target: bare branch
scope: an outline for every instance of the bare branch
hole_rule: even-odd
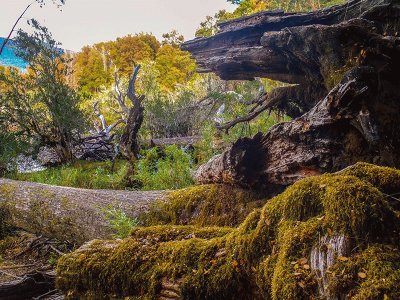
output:
[[[292,85],[291,87],[281,87],[273,89],[270,93],[264,93],[250,102],[251,103],[256,104],[250,110],[248,114],[226,123],[222,124],[216,124],[216,128],[220,130],[225,130],[226,132],[237,124],[251,121],[263,112],[269,109],[276,108],[284,101],[286,101],[288,95],[293,89]]]
[[[108,128],[106,121],[104,117],[100,112],[98,108],[98,101],[95,101],[93,105],[94,113],[95,111],[96,116],[100,118],[103,130],[103,132],[107,132],[107,128]]]
[[[138,104],[136,102],[141,100],[136,96],[136,94],[135,85],[139,71],[140,71],[141,65],[139,64],[138,66],[134,67],[134,71],[132,76],[129,82],[127,95],[130,100],[132,101],[133,105],[134,105]]]
[[[126,115],[130,114],[129,113],[129,110],[125,103],[125,96],[121,91],[119,87],[120,81],[120,77],[119,77],[117,72],[117,68],[115,68],[114,74],[115,86],[115,90],[117,94],[117,96],[115,97],[119,105],[125,114]]]
[[[6,39],[4,40],[2,45],[0,49],[0,55],[1,55],[6,45],[10,39],[12,34],[14,31],[16,26],[22,18],[26,12],[34,2],[30,3],[19,17],[15,23]]]
[[[230,128],[231,128],[240,123],[248,122],[254,119],[255,118],[264,111],[271,107],[270,106],[269,102],[264,103],[264,104],[253,110],[248,114],[244,116],[238,118],[232,121],[222,124],[216,124],[216,128],[220,130],[225,130],[227,133]]]
[[[125,124],[125,121],[123,119],[119,119],[119,120],[111,125],[107,128],[107,134],[108,136],[110,132],[117,126],[121,124]]]

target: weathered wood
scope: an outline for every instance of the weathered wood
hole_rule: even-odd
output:
[[[138,132],[142,125],[144,116],[144,108],[141,102],[144,100],[144,96],[137,96],[135,86],[137,77],[141,67],[139,64],[134,70],[133,74],[129,82],[128,90],[127,95],[131,102],[132,102],[132,106],[129,110],[128,117],[126,121],[126,125],[120,141],[121,151],[126,158],[133,162],[138,158],[139,151],[139,147],[137,138]]]
[[[280,35],[291,32],[292,28],[316,25],[332,25],[347,20],[360,17],[374,21],[377,20],[382,24],[384,20],[395,24],[399,14],[399,5],[396,0],[371,0],[365,1],[356,0],[327,9],[306,13],[285,13],[281,11],[269,11],[225,22],[219,25],[221,31],[214,36],[207,38],[200,38],[184,43],[181,48],[192,53],[198,63],[200,72],[213,72],[225,79],[235,79],[246,80],[258,77],[265,77],[291,83],[301,83],[313,78],[320,79],[319,69],[314,68],[314,63],[318,61],[318,57],[304,57],[307,61],[300,64],[288,64],[288,58],[282,55],[297,45],[295,41],[287,38],[285,47],[268,47],[262,39],[265,33]],[[329,48],[323,43],[318,45],[325,52],[317,55],[328,54]],[[300,54],[306,52],[305,48],[296,47],[296,52]],[[304,43],[311,46],[310,39],[304,35]],[[339,42],[333,50],[338,50],[341,46]],[[387,33],[395,33],[397,29],[392,29]],[[323,42],[330,43],[329,39]]]
[[[55,286],[55,278],[56,276],[55,271],[45,272],[35,271],[30,273],[26,274],[20,279],[10,282],[4,283],[0,283],[0,300],[12,300],[31,299],[39,296],[44,295],[54,290]]]
[[[394,82],[382,73],[376,74],[373,68],[364,67],[351,71],[341,83],[335,87],[327,97],[316,105],[312,110],[301,117],[289,122],[279,124],[275,126],[265,135],[259,134],[250,139],[242,139],[238,141],[227,151],[220,155],[215,157],[196,171],[195,178],[199,183],[232,183],[247,187],[271,189],[272,193],[275,187],[289,185],[302,178],[323,173],[329,170],[335,171],[359,161],[366,161],[378,163],[384,165],[400,166],[400,158],[396,149],[400,148],[400,139],[399,130],[393,131],[394,128],[399,128],[396,115],[400,114],[400,109],[397,102],[400,97],[400,92],[394,84],[400,84],[393,76]]]
[[[147,192],[103,190],[90,190],[66,187],[62,187],[28,182],[15,181],[6,179],[0,179],[0,205],[8,210],[11,224],[32,233],[41,234],[48,237],[71,242],[79,245],[86,241],[96,238],[110,238],[113,232],[111,227],[105,218],[104,209],[111,207],[119,208],[131,217],[137,216],[141,213],[147,211],[150,205],[159,199],[163,199],[168,193],[164,191],[151,191]]]
[[[399,28],[400,2],[393,0],[356,1],[328,9],[309,13],[264,12],[248,17],[222,24],[220,33],[213,37],[191,41],[185,44],[184,48],[192,52],[203,71],[211,71],[226,79],[250,79],[258,76],[285,81],[296,85],[275,90],[265,95],[264,100],[252,114],[225,124],[225,130],[242,119],[247,120],[263,110],[277,108],[298,119],[277,125],[264,135],[260,134],[251,139],[238,140],[228,151],[214,158],[196,171],[195,178],[199,183],[232,183],[247,187],[267,189],[273,191],[305,177],[340,169],[358,161],[364,161],[399,167],[400,158],[396,149],[400,149],[400,137],[397,116],[400,112],[399,104],[400,94],[400,79],[396,73],[400,66],[400,40],[397,36]]]

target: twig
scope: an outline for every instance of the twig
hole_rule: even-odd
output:
[[[8,266],[4,266],[0,267],[0,270],[4,270],[17,269],[30,267],[37,266],[37,264],[27,264],[25,265],[20,265]]]
[[[24,15],[26,12],[34,2],[33,2],[29,4],[20,16],[15,23],[6,39],[3,42],[2,46],[0,50],[0,55],[1,55],[6,45],[10,39],[12,34],[13,33],[16,26],[21,19]]]
[[[57,293],[58,292],[60,291],[56,289],[55,289],[53,290],[52,290],[48,292],[37,297],[33,298],[33,300],[38,300],[43,299],[43,298]]]
[[[2,270],[0,270],[0,274],[1,273],[10,277],[16,278],[17,279],[21,279],[19,280],[23,279],[23,278],[12,274],[4,271]]]
[[[50,244],[49,243],[49,247],[58,254],[61,255],[61,256],[65,254],[65,253],[62,252],[52,245]]]

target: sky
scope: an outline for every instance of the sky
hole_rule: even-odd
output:
[[[18,27],[28,30],[27,19],[34,18],[47,27],[52,32],[55,39],[62,43],[62,47],[69,50],[79,51],[83,46],[105,41],[114,40],[118,37],[143,32],[152,33],[161,40],[161,35],[174,29],[185,36],[186,40],[193,38],[196,30],[207,15],[214,15],[219,9],[233,10],[234,6],[225,0],[66,0],[66,4],[60,9],[49,0],[47,0],[47,4],[42,8],[36,3],[25,13],[25,18],[21,20]],[[6,37],[18,17],[32,0],[0,0],[0,37]]]

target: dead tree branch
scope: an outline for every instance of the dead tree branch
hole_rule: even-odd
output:
[[[25,14],[30,7],[31,7],[34,2],[33,2],[28,5],[19,17],[14,24],[11,30],[5,40],[4,40],[2,45],[0,49],[0,55],[1,55],[6,45],[9,41],[13,32],[14,32],[15,28],[19,22]]]

